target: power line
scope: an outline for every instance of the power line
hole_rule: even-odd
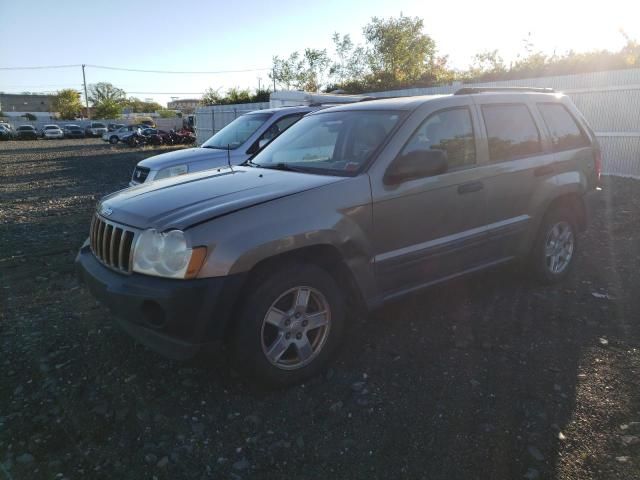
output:
[[[254,68],[234,70],[205,71],[179,71],[157,70],[147,70],[119,67],[105,66],[86,64],[87,67],[112,70],[145,73],[172,74],[217,74],[238,73],[242,73],[260,71],[268,71],[272,68]]]
[[[237,73],[241,73],[261,71],[268,71],[272,68],[252,68],[232,70],[202,71],[182,71],[160,70],[150,70],[121,67],[107,66],[102,65],[86,64],[86,67],[111,70],[144,73],[171,74],[216,74]],[[0,70],[29,70],[50,69],[73,68],[82,67],[82,64],[73,64],[71,65],[60,65],[38,66],[5,67],[0,67]]]
[[[75,64],[73,65],[64,65],[42,66],[35,66],[13,67],[0,67],[0,70],[28,70],[49,69],[53,69],[70,68],[81,67],[81,64]]]

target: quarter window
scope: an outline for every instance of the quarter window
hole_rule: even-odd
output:
[[[501,162],[534,155],[542,151],[539,132],[528,108],[523,104],[498,104],[494,105],[482,105],[482,112],[488,136],[489,157],[492,162]]]
[[[438,112],[429,116],[414,133],[403,150],[402,155],[418,150],[442,150],[446,152],[448,169],[472,165],[476,163],[476,157],[474,135],[470,113],[467,108],[455,108]]]
[[[547,103],[545,104],[538,104],[538,108],[550,132],[554,151],[558,151],[569,150],[588,146],[590,143],[572,116],[563,104]]]

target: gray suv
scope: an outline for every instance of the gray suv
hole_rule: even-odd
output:
[[[301,381],[319,372],[329,362],[357,308],[374,308],[392,299],[459,276],[519,259],[524,260],[536,277],[547,283],[563,280],[575,260],[579,233],[588,225],[586,194],[596,188],[600,172],[600,150],[592,131],[566,96],[532,89],[503,91],[464,89],[453,95],[384,99],[330,108],[305,116],[244,165],[199,172],[162,180],[116,192],[101,200],[91,224],[90,235],[76,258],[80,274],[94,295],[111,308],[123,328],[146,345],[170,357],[184,359],[211,345],[226,343],[242,370],[269,384],[283,385]]]
[[[237,118],[210,138],[200,147],[169,152],[148,158],[138,163],[133,172],[130,184],[131,186],[143,183],[202,170],[220,167],[229,164],[236,165],[244,162],[281,133],[308,113],[318,110],[320,106],[295,106],[260,110],[247,113]]]

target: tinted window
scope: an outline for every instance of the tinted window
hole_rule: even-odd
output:
[[[473,128],[470,113],[467,108],[457,108],[434,113],[429,116],[412,136],[402,153],[405,154],[417,150],[442,150],[446,152],[448,169],[475,164],[476,158]]]
[[[298,115],[293,115],[284,117],[280,119],[275,122],[261,135],[260,140],[271,140],[276,137],[283,132],[293,124],[299,120],[304,114],[300,114]]]
[[[553,147],[555,151],[568,150],[588,146],[590,143],[572,116],[562,104],[550,104],[538,104],[538,108],[550,132],[552,140]]]
[[[504,161],[536,154],[542,151],[539,133],[532,117],[526,105],[522,104],[498,104],[494,105],[482,105],[482,112],[487,131],[490,161]]]
[[[105,125],[101,123],[93,123],[92,128],[105,128]]]

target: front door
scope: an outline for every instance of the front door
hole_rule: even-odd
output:
[[[399,156],[415,150],[444,150],[447,160],[447,172],[429,177],[409,180],[398,184],[387,185],[382,178],[372,178],[373,220],[375,239],[375,270],[381,297],[386,298],[403,293],[472,268],[483,263],[486,237],[486,193],[482,177],[482,168],[475,163],[477,148],[473,113],[465,98],[456,99],[460,105],[431,113],[424,117],[401,150]]]

